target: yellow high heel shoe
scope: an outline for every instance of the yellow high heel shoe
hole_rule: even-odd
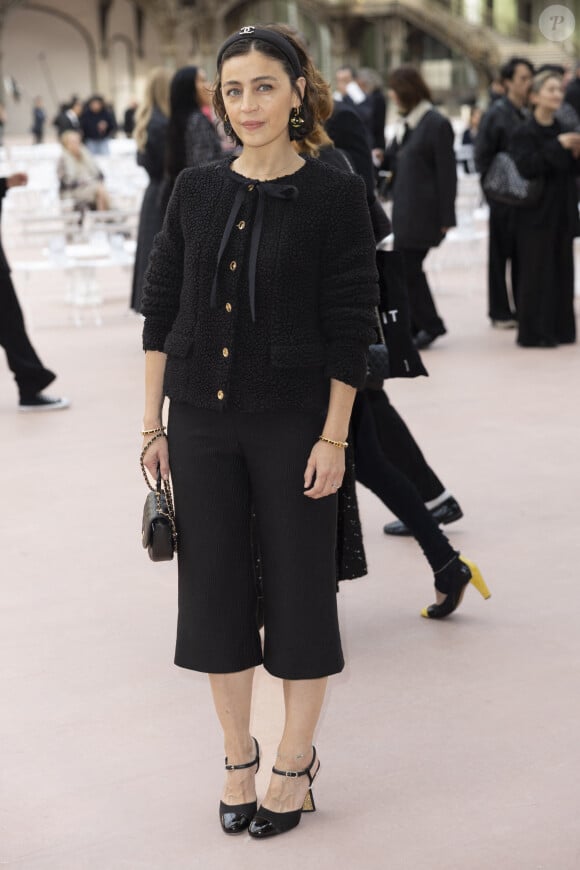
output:
[[[471,582],[484,599],[489,599],[491,594],[483,578],[480,570],[476,564],[465,557],[458,554],[443,568],[435,573],[435,588],[448,597],[440,604],[433,604],[426,607],[421,611],[421,616],[431,619],[442,619],[454,612],[461,603],[467,586]]]

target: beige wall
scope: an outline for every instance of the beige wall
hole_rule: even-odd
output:
[[[35,96],[42,96],[48,117],[47,138],[53,138],[52,119],[56,112],[58,103],[67,100],[73,93],[85,98],[94,90],[99,91],[114,103],[119,119],[131,98],[140,94],[143,78],[149,67],[160,63],[157,34],[152,22],[146,18],[144,42],[145,60],[138,59],[133,6],[126,0],[114,0],[108,21],[109,56],[102,59],[98,32],[97,3],[93,0],[41,0],[29,4],[43,9],[16,8],[7,15],[2,41],[3,75],[15,77],[22,94],[20,102],[15,102],[8,92],[6,99],[8,119],[6,133],[22,135],[30,131],[32,103]],[[70,17],[87,32],[89,44],[72,24],[57,13]]]

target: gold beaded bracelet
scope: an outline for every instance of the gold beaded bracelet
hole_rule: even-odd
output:
[[[141,435],[144,436],[151,435],[155,435],[160,433],[164,434],[166,430],[166,427],[162,425],[162,426],[151,429],[141,431]]]
[[[344,441],[339,441],[330,439],[322,435],[318,439],[318,440],[332,445],[338,448],[345,449],[348,447],[348,442]]]

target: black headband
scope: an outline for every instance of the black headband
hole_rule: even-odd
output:
[[[286,57],[297,79],[305,74],[304,73],[298,55],[290,41],[280,34],[274,31],[263,28],[251,26],[247,26],[241,28],[238,32],[229,37],[223,44],[219,50],[217,58],[217,67],[220,71],[223,54],[231,45],[243,39],[257,39],[270,44],[277,48]]]

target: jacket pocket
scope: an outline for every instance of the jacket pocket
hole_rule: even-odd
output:
[[[326,350],[324,344],[320,342],[312,342],[312,343],[297,345],[274,345],[271,349],[271,359],[274,367],[283,368],[320,367],[325,365],[326,361]]]
[[[179,358],[186,358],[190,353],[194,340],[191,334],[185,333],[178,330],[172,330],[167,336],[164,345],[164,352],[169,356]]]

